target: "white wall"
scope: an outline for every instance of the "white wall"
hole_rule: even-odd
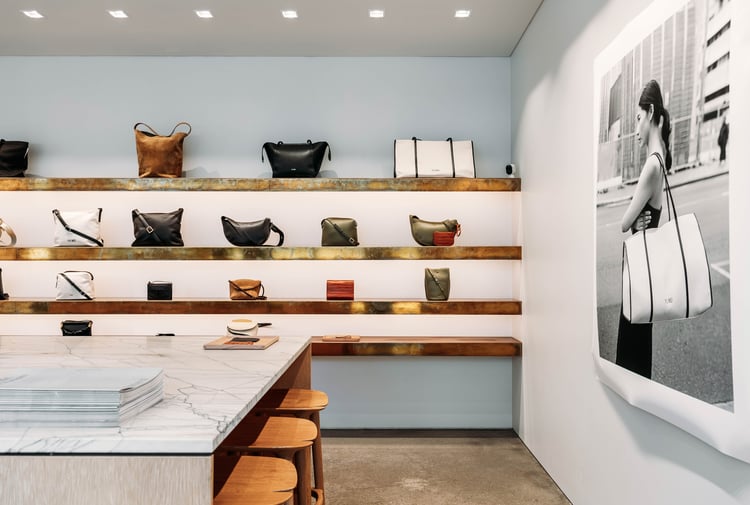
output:
[[[598,381],[591,352],[594,330],[594,240],[592,128],[593,104],[593,60],[624,26],[650,2],[646,0],[545,0],[512,58],[513,154],[524,178],[522,210],[524,317],[521,326],[525,352],[516,392],[515,426],[525,443],[575,505],[724,504],[750,503],[750,466],[725,456],[687,433],[628,404]],[[747,2],[733,1],[732,28],[738,42],[742,36],[745,51],[732,51],[733,70],[747,60],[748,20]],[[746,257],[733,256],[733,287],[750,285]],[[733,165],[741,170],[750,162],[748,148],[736,142],[732,149]],[[747,99],[740,100],[735,92],[732,105],[746,112],[733,115],[733,128],[748,120]],[[739,175],[731,182],[738,185],[730,197],[745,195],[750,176]],[[741,90],[749,89],[746,78]]]
[[[194,131],[185,143],[187,176],[268,177],[271,169],[259,159],[264,141],[328,140],[334,156],[322,169],[340,177],[392,177],[394,138],[470,138],[475,141],[477,172],[481,177],[499,177],[510,157],[510,60],[499,58],[44,58],[0,58],[0,96],[5,97],[0,116],[0,137],[31,141],[31,175],[51,177],[136,177],[137,169],[132,126],[142,120],[165,135],[178,120],[190,121]],[[45,192],[0,194],[0,215],[17,230],[20,246],[42,246],[51,244],[53,207],[68,211],[103,206],[103,235],[107,246],[127,246],[132,240],[131,208],[160,213],[184,206],[183,232],[187,246],[227,245],[218,222],[221,214],[248,221],[268,216],[286,232],[286,246],[319,244],[321,218],[330,215],[352,216],[358,220],[362,245],[412,245],[407,218],[410,212],[430,221],[454,217],[464,225],[460,245],[514,245],[513,212],[518,195],[483,193],[224,193],[160,192]],[[453,298],[511,298],[516,262],[500,261],[361,261],[149,262],[0,262],[6,291],[17,297],[54,297],[54,275],[63,268],[92,270],[100,297],[144,297],[147,279],[173,280],[176,297],[226,297],[226,279],[249,277],[263,280],[270,298],[324,298],[325,278],[354,278],[356,295],[363,298],[423,298],[423,272],[425,266],[451,266]],[[328,392],[332,402],[322,418],[324,427],[433,427],[498,428],[511,426],[511,359],[396,358],[346,359],[316,359],[313,368],[313,385]],[[278,334],[359,333],[365,335],[511,335],[513,316],[357,316],[269,315],[257,318],[270,321]],[[208,334],[222,330],[228,316],[103,316],[92,316],[95,334],[151,334],[168,331],[183,334]],[[63,316],[0,316],[0,334],[56,334]]]

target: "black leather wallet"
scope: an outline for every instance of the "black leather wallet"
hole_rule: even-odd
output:
[[[147,300],[172,300],[172,283],[167,281],[149,281],[147,285]]]

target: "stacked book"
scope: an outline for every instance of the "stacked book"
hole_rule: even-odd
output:
[[[17,368],[0,371],[0,426],[39,426],[60,425],[65,426],[108,427],[117,426],[157,403],[163,398],[163,370],[159,368]]]

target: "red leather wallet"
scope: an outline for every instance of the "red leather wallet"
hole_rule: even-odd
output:
[[[326,300],[354,300],[354,280],[326,280]]]
[[[455,233],[448,231],[437,231],[433,233],[433,244],[436,246],[450,246],[454,245],[454,241]]]

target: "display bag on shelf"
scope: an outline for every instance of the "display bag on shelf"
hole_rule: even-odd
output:
[[[89,271],[65,271],[57,274],[56,284],[57,294],[56,299],[61,300],[92,300],[95,298],[94,287],[94,277]]]
[[[284,233],[268,217],[262,220],[247,222],[238,222],[226,216],[221,216],[221,220],[224,234],[227,240],[233,245],[242,247],[255,246],[262,246],[269,238],[271,231],[278,233],[278,242],[273,246],[279,246],[283,245],[284,239]]]
[[[426,299],[432,301],[443,301],[448,300],[450,292],[450,268],[425,268],[424,282]]]
[[[269,142],[264,143],[262,147],[262,161],[264,161],[263,151],[267,155],[272,168],[272,174],[274,178],[313,178],[317,176],[320,170],[326,151],[328,151],[328,160],[331,161],[331,152],[329,144],[325,141],[313,142],[308,139],[306,143],[284,143],[280,141],[275,143]]]
[[[656,153],[665,183],[669,220],[659,227],[639,231],[627,238],[623,244],[622,273],[622,314],[633,324],[681,319],[697,316],[709,309],[713,304],[710,269],[702,237],[696,216],[692,214],[677,216],[676,209],[662,158]]]
[[[0,177],[24,177],[26,171],[28,167],[28,159],[29,143],[25,141],[11,141],[0,138]]]
[[[9,299],[9,294],[4,292],[2,277],[2,270],[0,267],[0,300],[5,300]]]
[[[264,286],[260,280],[250,279],[236,279],[228,281],[229,287],[229,295],[231,300],[265,300],[267,296],[264,296]]]
[[[172,300],[173,290],[172,282],[166,281],[149,281],[147,284],[147,300]]]
[[[326,300],[354,300],[354,280],[326,280]]]
[[[54,238],[53,242],[55,246],[83,246],[102,247],[104,243],[101,236],[100,229],[102,208],[83,211],[66,211],[62,212],[57,209],[52,210],[54,218]]]
[[[246,337],[255,338],[258,332],[259,327],[258,323],[250,319],[240,318],[236,319],[232,319],[227,325],[226,330],[226,336],[239,337]]]
[[[61,332],[63,336],[92,336],[92,331],[93,321],[89,320],[63,320],[61,323]]]
[[[192,129],[190,124],[186,122],[178,122],[168,136],[161,136],[147,124],[139,122],[134,125],[135,138],[139,172],[139,178],[177,178],[182,176],[183,158],[183,147],[184,139],[190,134]],[[183,125],[188,128],[188,132],[176,132],[177,128]],[[138,126],[143,126],[151,131],[138,130]]]
[[[357,227],[357,221],[351,218],[329,217],[321,221],[322,232],[321,241],[321,246],[359,246]]]
[[[435,232],[448,232],[456,236],[460,235],[461,231],[461,227],[457,220],[453,219],[448,219],[441,221],[428,221],[420,219],[418,216],[410,215],[409,218],[410,227],[412,236],[417,243],[424,246],[446,245],[443,237],[443,244],[435,244]],[[448,245],[452,245],[452,239]]]
[[[0,247],[12,247],[16,245],[17,239],[16,235],[11,227],[0,218]],[[5,238],[7,235],[7,239]]]
[[[451,137],[444,141],[431,141],[423,140],[414,137],[410,140],[394,140],[394,178],[412,177],[419,178],[452,178],[459,177],[476,178],[473,143],[471,140],[454,141]]]
[[[180,208],[174,211],[165,213],[142,213],[137,209],[132,209],[132,218],[133,222],[135,239],[131,246],[183,246],[184,244],[181,233],[181,223],[184,209]]]

